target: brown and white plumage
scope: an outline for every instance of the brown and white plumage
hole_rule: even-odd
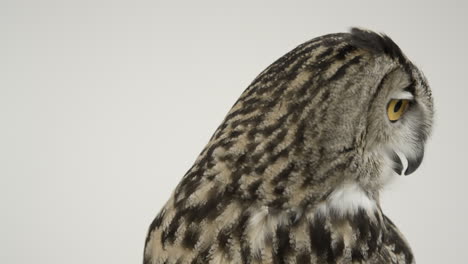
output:
[[[403,54],[395,43],[386,36],[354,28],[350,33],[332,34],[313,39],[299,46],[276,61],[258,76],[236,102],[192,167],[185,175],[169,200],[150,226],[144,253],[144,263],[383,263],[413,263],[413,256],[407,243],[392,222],[383,214],[379,201],[379,192],[389,179],[404,172],[403,157],[408,160],[406,174],[413,172],[421,162],[424,144],[430,132],[433,114],[431,92],[423,75]],[[408,109],[398,121],[392,122],[387,114],[389,102],[398,99],[408,100]]]

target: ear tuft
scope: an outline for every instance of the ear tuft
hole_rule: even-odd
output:
[[[353,27],[350,31],[351,35],[351,43],[357,47],[365,49],[370,51],[376,54],[384,54],[389,56],[402,62],[406,61],[406,58],[399,47],[391,38],[384,34],[380,34],[366,29]]]

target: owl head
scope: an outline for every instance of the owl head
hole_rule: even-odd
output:
[[[175,195],[176,201],[185,202],[191,199],[222,201],[240,200],[246,203],[260,203],[272,208],[287,208],[312,206],[330,195],[337,187],[350,182],[355,183],[371,197],[375,197],[388,179],[403,174],[412,174],[421,163],[424,152],[424,145],[430,133],[433,116],[433,104],[430,89],[421,71],[409,60],[389,37],[362,29],[352,29],[350,33],[340,33],[327,35],[313,39],[297,47],[273,63],[252,82],[232,108],[194,164],[177,188]]]
[[[353,175],[365,188],[376,191],[395,175],[409,175],[417,169],[423,160],[425,143],[430,134],[433,120],[433,101],[431,92],[426,79],[420,70],[404,55],[400,49],[388,36],[361,29],[353,28],[348,36],[350,40],[344,46],[348,50],[354,50],[344,56],[338,51],[334,58],[337,68],[324,87],[333,90],[333,95],[318,104],[325,106],[323,112],[329,117],[325,127],[322,123],[325,136],[317,140],[323,143],[324,147],[333,153],[339,153],[340,149],[354,153],[354,163],[360,172]]]

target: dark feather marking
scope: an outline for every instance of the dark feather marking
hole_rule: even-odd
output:
[[[236,160],[234,164],[235,164],[234,167],[239,168],[244,165],[247,159],[247,154],[245,153],[242,154],[236,157]]]
[[[367,213],[364,209],[360,208],[356,214],[353,217],[351,221],[351,225],[354,227],[357,232],[358,237],[358,241],[361,243],[366,243],[367,241],[370,230],[369,226],[370,220],[368,216],[367,217]]]
[[[199,229],[192,226],[187,230],[185,232],[184,237],[182,241],[182,246],[183,246],[188,249],[193,249],[198,241],[198,240],[200,236],[200,231]]]
[[[228,125],[228,122],[223,122],[218,128],[215,132],[210,139],[210,141],[217,139],[225,133],[222,132],[224,132]],[[205,148],[200,155],[204,155],[206,150]]]
[[[311,252],[305,251],[303,251],[298,254],[297,253],[296,259],[296,263],[299,264],[304,264],[311,263]]]
[[[258,161],[265,156],[272,156],[274,150],[282,141],[285,137],[287,135],[288,131],[287,129],[282,129],[279,133],[277,133],[275,137],[268,142],[266,146],[262,152],[257,155],[256,153],[255,158]],[[259,164],[255,169],[255,172],[259,175],[263,174],[266,168],[270,166],[271,166],[273,159],[268,159],[263,163]]]
[[[186,212],[183,210],[181,210],[177,212],[167,228],[163,230],[161,238],[161,242],[164,246],[168,243],[172,244],[175,240],[176,239],[175,234],[181,223],[181,221],[182,215]]]
[[[370,255],[374,253],[379,249],[380,243],[378,243],[378,239],[380,232],[380,228],[377,224],[372,221],[369,224],[370,237],[369,238],[367,243],[369,248],[368,250]]]
[[[389,218],[387,218],[384,214],[384,221],[389,227],[386,233],[385,238],[385,243],[388,244],[393,244],[394,246],[394,253],[399,254],[403,253],[405,257],[406,262],[408,263],[412,263],[413,259],[414,258],[412,253],[406,243],[401,237],[395,230],[397,230],[397,228]]]
[[[238,194],[240,185],[239,183],[239,179],[240,181],[242,175],[242,171],[240,170],[236,170],[232,172],[231,181],[225,188],[224,195],[224,197],[223,198],[229,201],[233,200],[237,200],[236,199],[241,196]]]
[[[228,253],[229,247],[229,241],[232,237],[231,235],[232,233],[232,229],[230,228],[224,228],[219,231],[217,238],[218,242],[218,246],[224,253]]]
[[[261,152],[259,153],[257,153],[251,156],[250,160],[254,163],[252,164],[257,164],[263,156],[265,154]]]
[[[253,97],[247,99],[242,102],[242,107],[230,113],[225,117],[225,121],[228,121],[233,118],[240,115],[241,116],[245,115],[254,111],[258,109],[256,107],[259,102],[261,102],[261,99],[257,97]]]
[[[223,194],[220,192],[215,192],[217,193],[211,195],[208,199],[209,203],[208,201],[198,212],[198,215],[201,215],[197,222],[201,222],[205,219],[212,221],[222,214],[227,206],[231,201],[226,199],[223,199]],[[204,212],[205,214],[203,218],[203,216]]]
[[[151,235],[152,231],[153,231],[161,226],[163,220],[165,215],[164,211],[161,211],[155,218],[152,222],[149,228],[149,230],[145,241],[145,245],[149,242]]]
[[[274,210],[275,209],[279,210],[284,209],[285,204],[289,201],[288,197],[284,196],[280,196],[268,204],[269,207]]]
[[[261,179],[259,179],[250,184],[247,188],[248,192],[249,195],[252,200],[258,199],[258,195],[257,192],[259,188],[263,182],[263,180]]]
[[[340,79],[345,76],[346,72],[347,69],[353,65],[357,64],[360,62],[361,58],[361,56],[357,56],[355,57],[344,64],[329,78],[329,81],[335,81]]]
[[[289,116],[289,113],[282,116],[274,123],[270,125],[260,128],[257,127],[249,131],[249,135],[254,135],[258,133],[264,135],[270,135],[275,131],[284,125],[284,124]]]
[[[287,122],[287,116],[283,117],[285,118],[280,118],[273,126],[277,127],[276,128],[275,132],[280,131],[277,133],[272,132],[264,135],[268,138],[264,141],[266,141],[266,145],[263,150],[263,152],[270,153],[274,150],[274,149],[284,138],[288,132],[288,128],[282,127],[284,128],[280,128]],[[266,129],[271,129],[271,126]],[[268,131],[264,131],[262,132],[266,132]]]
[[[380,35],[374,32],[364,30],[356,28],[351,28],[351,43],[357,47],[365,49],[370,51],[376,54],[383,54],[387,55],[404,63],[406,60],[401,50],[395,42],[385,35]]]
[[[331,235],[330,231],[325,228],[325,219],[317,215],[314,221],[310,225],[309,234],[310,238],[311,246],[318,256],[326,257],[328,259],[333,257],[333,250],[331,247]]]
[[[276,162],[280,157],[287,157],[292,147],[292,144],[290,144],[290,145],[286,147],[280,151],[276,154],[270,156],[269,161],[272,163]]]
[[[356,50],[356,47],[351,45],[347,45],[345,46],[339,50],[337,54],[335,55],[334,59],[339,60],[344,60],[348,54]]]
[[[268,166],[270,166],[270,164],[262,164],[258,166],[257,166],[254,171],[259,175],[262,175]],[[262,156],[263,158],[263,155]]]
[[[287,180],[292,172],[293,172],[295,164],[291,162],[273,178],[272,183],[273,184],[275,185],[279,183]]]
[[[179,207],[179,203],[184,201],[181,197],[186,197],[195,191],[200,186],[201,182],[201,181],[197,180],[199,175],[198,176],[199,171],[195,171],[197,172],[190,173],[182,179],[181,183],[180,184],[176,191],[176,199],[174,200],[175,206],[175,207]]]
[[[339,240],[338,240],[333,248],[333,254],[335,258],[337,258],[343,255],[345,246],[343,239],[339,238]]]
[[[277,248],[274,252],[275,258],[273,258],[279,262],[276,263],[282,264],[286,263],[286,259],[288,255],[293,253],[293,249],[290,244],[290,240],[289,235],[290,231],[288,227],[286,226],[281,226],[277,229],[276,233],[277,243]]]
[[[307,162],[306,163],[304,170],[304,177],[302,185],[301,183],[301,188],[308,188],[308,187],[314,180],[315,176],[317,173],[317,167],[318,167],[315,163]]]
[[[335,49],[333,48],[335,47],[330,47],[328,48],[323,52],[317,55],[315,59],[316,60],[318,61],[321,60],[326,57],[332,54]]]
[[[245,132],[241,130],[234,130],[230,132],[228,136],[229,139],[230,137],[230,141],[231,140],[238,137],[238,136],[243,134]]]
[[[236,120],[231,123],[231,125],[234,129],[235,128],[240,125],[242,125],[246,126],[250,124],[258,125],[259,124],[263,121],[264,116],[262,115],[257,115],[250,117],[246,119],[240,120]]]
[[[273,190],[274,194],[279,195],[277,196],[283,195],[286,188],[284,185],[277,185],[276,187],[275,185],[274,192]]]
[[[359,248],[354,247],[351,249],[352,261],[359,262],[360,262],[364,260],[364,256],[363,254]]]
[[[252,260],[250,256],[251,252],[250,248],[248,244],[248,242],[243,241],[241,244],[241,254],[242,262],[243,264],[247,264],[251,263],[251,259]]]
[[[209,262],[209,246],[201,251],[196,256],[191,262],[191,264],[205,264]]]
[[[233,232],[233,236],[234,235],[241,241],[243,237],[244,231],[247,227],[248,221],[250,218],[250,214],[247,212],[243,212]]]

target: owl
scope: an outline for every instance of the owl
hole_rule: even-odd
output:
[[[195,162],[182,179],[165,205],[150,225],[144,249],[144,264],[160,264],[207,263],[212,264],[311,263],[414,263],[414,257],[406,240],[389,218],[385,216],[379,202],[379,193],[392,178],[413,173],[423,161],[424,147],[430,133],[433,119],[433,101],[430,88],[423,74],[388,36],[353,27],[350,32],[324,35],[300,45],[267,67],[245,90],[229,112]]]

